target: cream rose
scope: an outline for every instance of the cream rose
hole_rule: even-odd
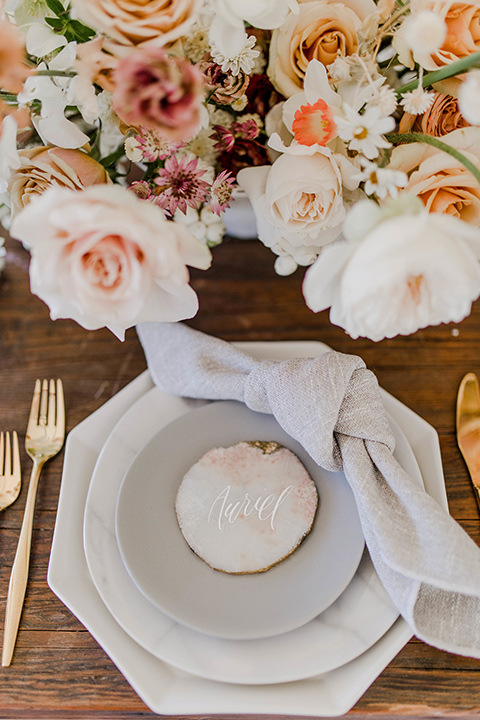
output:
[[[241,170],[237,177],[238,182],[248,195],[256,214],[259,239],[279,256],[289,256],[299,265],[309,265],[314,261],[321,247],[331,242],[339,235],[345,215],[343,195],[343,180],[340,166],[346,159],[331,152],[328,148],[308,147],[291,144],[271,166],[252,167]],[[291,264],[292,272],[297,265]],[[282,147],[277,142],[276,149]]]
[[[102,165],[80,150],[72,149],[40,147],[19,151],[20,167],[13,172],[8,183],[8,190],[11,199],[13,216],[22,209],[34,198],[53,186],[65,187],[76,190],[83,190],[94,184],[102,184],[111,182],[108,174]]]
[[[379,208],[370,209],[371,202],[367,201],[366,214],[364,203],[359,203],[352,211],[345,229],[346,241],[336,243],[324,249],[316,262],[306,273],[303,288],[306,303],[315,313],[330,307],[330,322],[343,328],[352,338],[365,337],[375,341],[416,332],[419,328],[451,322],[459,322],[470,313],[472,303],[480,294],[480,232],[459,219],[425,211],[382,219]],[[378,225],[372,216],[379,212]],[[362,224],[367,232],[358,231]]]
[[[434,212],[452,215],[480,228],[480,187],[478,182],[468,169],[456,159],[443,151],[422,143],[414,143],[400,146],[393,150],[389,167],[394,170],[404,171],[410,177],[405,191],[418,196],[430,212]],[[478,167],[480,163],[480,127],[466,127],[451,132],[441,138],[443,142],[460,151]]]
[[[197,12],[202,4],[201,0],[136,0],[72,0],[72,7],[74,14],[89,26],[107,36],[106,48],[120,55],[133,46],[162,46],[172,43],[182,36],[195,20]]]
[[[270,49],[270,57],[267,72],[275,88],[287,98],[302,90],[307,66],[312,59],[317,59],[326,66],[333,63],[339,53],[347,56],[357,52],[358,48],[357,32],[364,19],[370,14],[375,12],[376,6],[373,0],[345,0],[341,2],[328,2],[328,0],[300,0],[299,13],[290,12],[281,27],[273,31]]]
[[[145,321],[176,321],[194,316],[198,308],[198,298],[190,286],[187,265],[204,269],[210,265],[211,256],[208,248],[195,239],[186,226],[166,220],[160,209],[119,186],[94,186],[80,193],[64,188],[51,188],[17,215],[11,227],[11,235],[26,244],[31,252],[30,278],[32,292],[40,297],[50,308],[52,319],[71,318],[87,329],[96,329],[106,326],[122,340],[126,328]]]

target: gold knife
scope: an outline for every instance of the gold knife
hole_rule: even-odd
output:
[[[460,384],[457,397],[456,419],[457,441],[470,475],[479,509],[480,511],[480,389],[478,377],[473,373],[469,373],[464,376]]]

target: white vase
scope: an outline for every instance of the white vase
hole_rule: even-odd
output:
[[[244,239],[255,239],[258,237],[256,220],[252,206],[248,197],[244,190],[238,187],[235,187],[232,194],[233,201],[224,214],[223,219],[227,229],[227,235],[235,238]]]

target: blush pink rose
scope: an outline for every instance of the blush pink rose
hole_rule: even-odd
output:
[[[163,137],[169,140],[188,140],[194,135],[200,124],[200,115],[203,96],[203,74],[186,59],[170,56],[161,48],[145,48],[136,51],[123,58],[116,69],[114,78],[115,86],[113,97],[113,106],[119,117],[128,125],[141,127],[156,131]]]
[[[106,326],[122,340],[127,328],[146,321],[175,321],[192,317],[198,310],[198,297],[190,286],[187,265],[203,269],[209,268],[211,257],[209,249],[195,239],[186,226],[166,220],[161,210],[120,186],[97,185],[81,192],[63,188],[51,188],[32,202],[16,216],[11,227],[11,235],[28,246],[31,253],[30,278],[32,292],[37,295],[49,306],[52,319],[71,318],[87,329],[93,330]]]

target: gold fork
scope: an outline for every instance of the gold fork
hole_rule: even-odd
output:
[[[4,667],[10,665],[14,649],[27,586],[34,510],[39,477],[45,462],[59,452],[63,444],[65,432],[65,418],[63,388],[61,380],[56,381],[36,380],[27,429],[25,444],[26,452],[33,461],[33,466],[27,496],[24,516],[16,553],[11,573],[8,591],[4,630],[2,661]]]
[[[9,432],[0,432],[0,511],[12,504],[19,495],[21,484],[21,471],[19,447],[17,434],[14,430],[11,441]]]

